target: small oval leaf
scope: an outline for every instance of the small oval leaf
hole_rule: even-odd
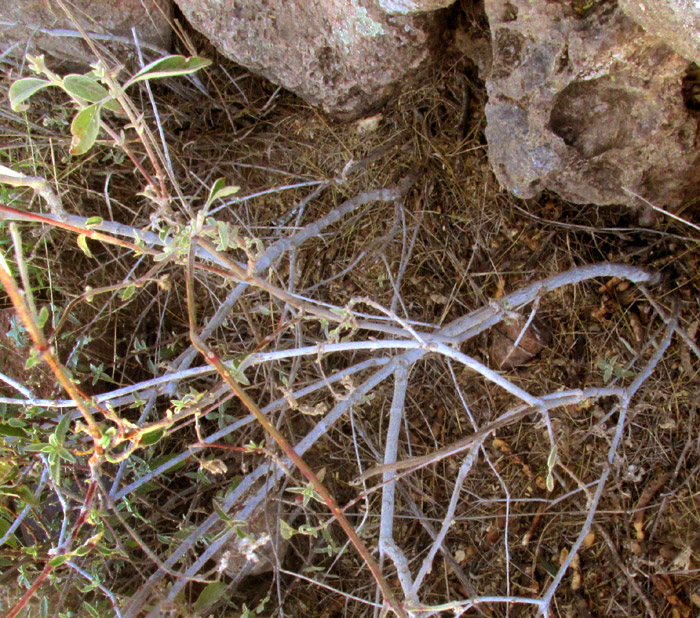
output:
[[[73,95],[90,103],[94,103],[99,102],[110,96],[108,91],[94,79],[85,75],[71,74],[63,78],[63,86],[68,93]]]
[[[93,216],[95,217],[90,217],[85,223],[85,227],[89,229],[93,229],[92,228],[101,226],[103,223],[103,218],[98,216]]]
[[[59,566],[63,564],[69,560],[71,556],[68,554],[63,554],[53,558],[49,561],[49,565],[54,568]]]
[[[123,113],[122,107],[106,88],[97,82],[95,78],[88,75],[72,74],[63,78],[63,86],[68,93],[73,95],[90,103],[94,103],[101,102],[104,108],[119,113]]]
[[[100,115],[100,103],[95,103],[83,109],[76,115],[71,124],[71,132],[73,139],[71,143],[70,152],[73,155],[81,155],[87,152],[94,144],[99,131]]]
[[[136,290],[136,285],[130,284],[122,289],[120,295],[122,300],[126,301],[130,299],[134,294]]]
[[[12,110],[16,112],[28,109],[28,105],[22,105],[23,102],[32,96],[37,92],[53,84],[46,80],[35,78],[24,78],[14,82],[10,87],[8,94]]]

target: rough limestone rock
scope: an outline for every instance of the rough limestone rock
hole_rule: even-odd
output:
[[[383,102],[397,85],[404,85],[407,78],[432,60],[435,46],[440,44],[441,18],[436,12],[415,16],[392,16],[381,10],[374,0],[258,0],[238,0],[234,3],[217,0],[176,0],[187,19],[227,56],[251,70],[292,91],[328,112],[343,117],[356,117]]]
[[[493,59],[491,75],[487,82],[489,101],[486,110],[490,162],[501,184],[520,197],[532,198],[546,188],[575,203],[640,205],[632,192],[664,208],[678,206],[698,179],[697,122],[684,105],[681,82],[689,63],[657,38],[647,34],[620,10],[615,1],[605,0],[588,5],[588,10],[576,10],[573,3],[548,0],[486,0],[485,6],[492,33]]]
[[[21,61],[25,53],[47,55],[47,65],[59,70],[65,67],[71,69],[79,67],[86,69],[97,60],[89,47],[82,39],[75,26],[57,3],[44,0],[14,0],[0,3],[0,52]],[[101,0],[97,2],[89,0],[73,0],[66,3],[82,27],[100,43],[106,44],[118,62],[124,62],[135,49],[131,29],[135,27],[141,46],[158,48],[159,55],[169,48],[171,32],[169,21],[172,11],[171,0]],[[156,56],[151,54],[149,60]]]
[[[700,3],[695,0],[619,0],[620,5],[624,12],[644,28],[647,33],[652,34],[660,38],[681,55],[688,59],[700,65]]]

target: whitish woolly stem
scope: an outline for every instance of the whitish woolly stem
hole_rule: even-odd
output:
[[[535,283],[529,285],[467,315],[457,319],[439,331],[442,336],[455,337],[459,343],[469,339],[498,323],[506,311],[519,309],[533,301],[539,296],[548,293],[565,286],[576,284],[593,278],[604,277],[616,277],[629,280],[636,283],[654,281],[656,276],[645,270],[624,264],[606,263],[578,267]]]
[[[673,318],[667,315],[663,309],[656,301],[647,289],[646,286],[638,286],[647,300],[666,324]],[[677,324],[676,331],[683,340],[700,360],[700,348],[689,335],[686,330],[681,328]]]
[[[13,379],[3,373],[0,373],[0,381],[4,382],[16,390],[29,399],[33,399],[33,395],[30,390],[25,387]]]
[[[655,369],[670,344],[673,333],[676,327],[676,317],[670,320],[664,337],[653,356],[628,388],[624,389],[624,393],[621,399],[619,417],[615,434],[608,452],[607,462],[598,482],[595,493],[587,506],[588,513],[583,526],[567,557],[562,564],[543,597],[540,612],[544,617],[548,616],[549,609],[555,593],[565,574],[584,541],[591,528],[608,476],[610,475],[619,444],[625,427],[629,404],[633,396]]]
[[[409,508],[413,513],[415,520],[419,521],[424,529],[434,541],[437,537],[437,533],[431,524],[430,521],[421,510],[409,492],[399,483],[397,487],[403,499]],[[460,582],[471,596],[477,596],[472,584],[458,563],[443,543],[440,545],[440,549]],[[359,427],[357,429],[358,433],[365,441],[367,446],[378,460],[380,456],[375,446],[373,439],[369,436]],[[363,485],[365,495],[368,489]],[[361,465],[357,465],[361,470]],[[367,500],[366,494],[364,499]]]
[[[411,609],[422,614],[430,612],[431,613],[450,611],[459,616],[467,610],[482,604],[493,604],[497,603],[504,604],[517,604],[534,605],[541,609],[543,605],[542,601],[528,597],[508,596],[481,596],[471,599],[447,603],[433,606],[418,606]]]
[[[224,437],[255,421],[251,414],[230,424],[205,438],[202,446],[191,446],[186,450],[161,465],[149,471],[130,484],[114,494],[112,498],[115,502],[162,474],[166,472],[207,447],[203,445],[215,444]],[[339,372],[326,379],[320,380],[291,394],[294,399],[299,399],[323,388],[330,384],[342,381],[346,377],[365,370],[378,367],[388,363],[388,359],[370,359]],[[266,415],[289,406],[288,399],[280,398],[261,409]]]
[[[63,207],[61,199],[53,190],[46,180],[42,177],[33,177],[24,175],[4,166],[0,165],[0,183],[7,184],[18,187],[25,186],[32,189],[37,194],[44,198],[50,209],[53,216],[62,221],[66,221],[66,213]]]
[[[161,162],[167,169],[170,181],[175,185],[177,184],[175,173],[174,173],[168,147],[157,106],[151,90],[150,80],[145,80],[144,84],[148,95],[149,101],[153,110],[162,148],[163,158]],[[142,52],[141,44],[139,40],[136,28],[132,26],[131,31],[133,40],[136,48],[140,66],[142,69],[145,65]],[[160,151],[156,153],[160,156]]]
[[[452,525],[456,510],[460,500],[460,494],[465,480],[468,474],[477,460],[479,450],[483,442],[483,438],[474,443],[460,467],[453,489],[451,499],[440,529],[418,573],[415,578],[411,592],[417,594],[426,575],[431,571],[434,558],[438,551],[441,547]]]
[[[394,471],[386,471],[383,478],[384,483],[382,495],[379,541],[380,558],[386,556],[396,565],[398,578],[406,598],[413,602],[417,602],[417,598],[413,592],[412,580],[405,555],[396,544],[393,535],[394,510],[395,506],[395,484],[390,482],[396,474]],[[389,415],[389,423],[384,454],[384,464],[392,464],[396,462],[406,393],[408,385],[409,370],[404,362],[398,362],[394,377],[394,392]]]
[[[506,593],[509,597],[511,593],[511,578],[510,573],[511,567],[510,554],[509,537],[511,502],[510,493],[505,482],[495,466],[490,459],[487,452],[484,450],[485,459],[494,474],[498,480],[505,495],[505,502],[506,506],[504,531],[504,548],[506,575]]]
[[[70,38],[83,39],[83,35],[78,30],[63,28],[47,28],[43,27],[39,24],[32,24],[24,22],[16,22],[5,20],[0,20],[0,26],[7,27],[20,27],[33,33],[37,32],[49,36],[60,38]],[[134,44],[130,37],[92,32],[87,32],[88,36],[92,39],[100,41],[117,42],[131,48]],[[160,56],[167,56],[169,51],[160,47],[144,42],[141,46],[154,52]]]
[[[253,199],[267,195],[280,193],[284,191],[307,187],[313,187],[321,185],[320,190],[312,194],[317,195],[322,189],[329,185],[329,181],[325,180],[315,180],[298,183],[274,187],[247,195],[233,198],[225,201],[220,205],[210,211],[211,216],[216,213],[225,208],[229,208],[233,205],[239,204]],[[290,212],[295,213],[299,207],[297,206]],[[275,225],[284,225],[280,222]]]

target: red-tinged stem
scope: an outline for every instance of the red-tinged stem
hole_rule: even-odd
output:
[[[5,618],[15,618],[21,611],[35,594],[41,585],[55,568],[49,561],[36,579],[27,591],[10,610]],[[67,549],[69,549],[71,544],[75,541],[79,532],[86,520],[90,505],[94,497],[97,484],[94,480],[89,485],[80,515],[71,534]]]
[[[83,396],[68,375],[66,370],[53,354],[26,301],[10,273],[0,266],[0,283],[5,289],[8,294],[17,314],[30,335],[36,351],[48,365],[69,396],[75,403],[87,425],[87,431],[93,441],[96,456],[100,456],[103,450],[100,444],[101,432]]]
[[[55,567],[51,566],[48,562],[40,574],[31,586],[18,602],[12,607],[6,617],[7,618],[15,618],[26,605],[36,592],[41,584],[42,584]]]

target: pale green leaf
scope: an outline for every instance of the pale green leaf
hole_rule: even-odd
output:
[[[136,73],[124,86],[124,89],[138,82],[152,79],[189,74],[210,65],[211,61],[197,56],[188,58],[181,55],[172,55],[157,60],[149,64]]]
[[[71,124],[71,133],[73,137],[71,144],[70,151],[71,155],[82,155],[91,149],[95,142],[99,131],[100,121],[100,103],[95,103],[80,111],[75,117]]]
[[[87,238],[85,234],[80,234],[77,238],[77,243],[81,250],[85,253],[87,257],[93,257],[91,252],[87,244]]]
[[[222,177],[216,180],[212,186],[207,201],[205,205],[205,209],[209,207],[214,201],[227,197],[236,193],[240,190],[240,187],[231,185],[225,185],[225,178]]]
[[[280,534],[283,539],[287,540],[291,538],[295,535],[297,531],[285,521],[281,519],[279,523],[280,523]]]
[[[195,614],[200,615],[208,608],[217,602],[225,592],[228,585],[227,582],[213,582],[204,588],[195,602],[193,608]]]
[[[122,108],[105,87],[98,83],[96,79],[87,75],[71,74],[63,78],[63,88],[70,94],[89,103],[94,103],[103,102],[104,107],[115,112],[122,112]]]
[[[48,306],[44,305],[41,309],[38,316],[37,322],[38,328],[43,328],[48,320],[49,316],[49,311]]]
[[[30,355],[25,364],[25,370],[29,370],[40,362],[40,358],[38,354],[35,349],[31,349]]]
[[[218,222],[217,226],[218,234],[218,239],[217,250],[221,251],[225,251],[229,248],[230,238],[230,226],[225,222]]]
[[[36,78],[24,78],[16,81],[11,85],[8,94],[12,110],[17,112],[27,110],[28,106],[22,103],[37,92],[53,84],[47,80]]]
[[[134,294],[136,290],[136,286],[132,284],[130,284],[121,291],[120,295],[122,300],[126,301],[130,299]]]
[[[70,554],[63,554],[53,558],[49,561],[49,565],[55,568],[67,562],[71,558]]]

